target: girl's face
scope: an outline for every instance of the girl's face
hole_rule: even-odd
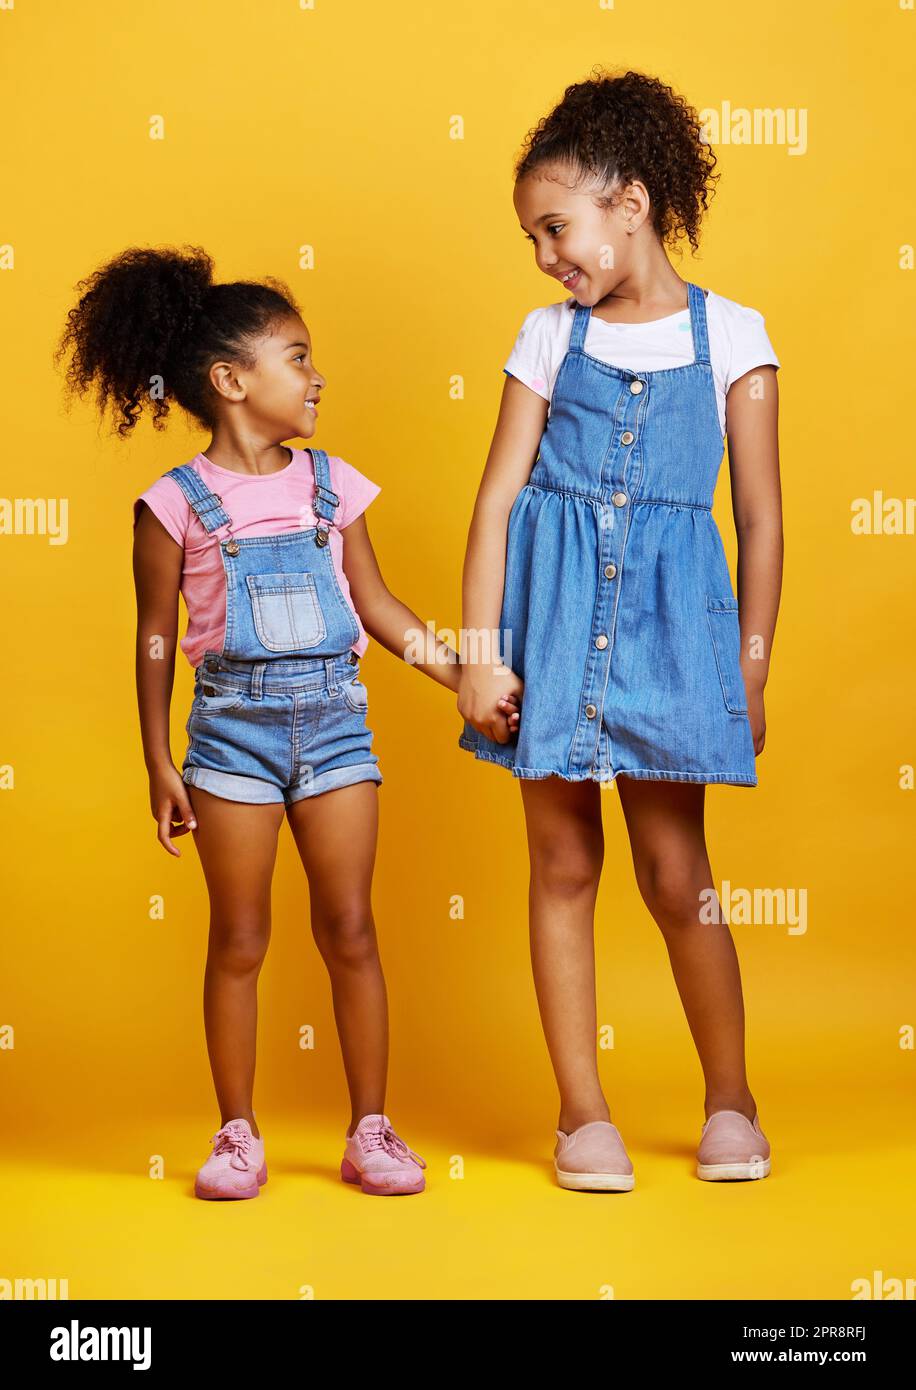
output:
[[[280,438],[299,437],[310,438],[316,430],[317,411],[315,405],[326,382],[313,363],[309,333],[302,319],[295,313],[273,325],[273,331],[259,341],[257,363],[254,370],[238,371],[237,380],[244,385],[246,406],[256,419],[263,423],[265,433],[277,433]]]
[[[595,190],[571,192],[565,185],[571,180],[565,170],[551,166],[540,173],[527,175],[516,183],[513,200],[523,231],[535,247],[536,262],[541,270],[557,280],[580,304],[592,306],[609,294],[624,277],[629,259],[627,219],[633,217],[635,226],[641,222],[639,193],[628,195],[642,186],[634,184],[617,206],[605,209],[597,207],[593,200]]]

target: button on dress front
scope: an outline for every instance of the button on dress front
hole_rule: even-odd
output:
[[[704,291],[687,283],[694,362],[681,366],[638,373],[602,362],[584,351],[591,307],[576,306],[568,350],[557,375],[537,460],[509,515],[500,638],[503,661],[524,680],[519,731],[505,745],[490,740],[465,721],[458,746],[510,769],[516,777],[611,781],[621,774],[640,779],[757,785],[755,755],[741,667],[738,605],[711,503],[724,451],[711,366]]]

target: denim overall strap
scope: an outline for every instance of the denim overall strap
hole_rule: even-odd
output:
[[[710,364],[710,357],[705,296],[703,289],[688,281],[688,296],[690,312],[690,319],[696,364]]]
[[[222,506],[222,498],[208,488],[192,465],[188,463],[170,469],[165,476],[173,478],[182,490],[190,506],[208,533],[212,533],[224,525],[231,524],[231,518]]]
[[[330,488],[330,472],[327,453],[320,449],[309,449],[312,457],[315,482],[315,495],[313,507],[315,514],[321,518],[332,522],[340,499]]]

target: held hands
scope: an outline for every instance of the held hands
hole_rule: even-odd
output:
[[[518,696],[514,694],[500,697],[498,704],[501,711],[506,715],[509,735],[514,736],[518,731],[520,718],[520,704]]]
[[[181,857],[181,852],[172,844],[172,840],[196,828],[197,823],[185,784],[177,770],[173,765],[150,772],[150,799],[152,815],[158,824],[158,839],[167,851],[177,857]]]
[[[459,714],[479,732],[494,742],[507,743],[518,731],[520,719],[520,706],[524,683],[511,669],[503,666],[482,665],[462,665],[457,701]]]

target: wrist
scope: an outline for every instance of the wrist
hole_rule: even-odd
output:
[[[743,677],[748,688],[761,692],[765,687],[768,676],[768,665],[756,659],[749,658],[741,663]]]
[[[146,757],[145,762],[147,770],[149,776],[160,775],[165,772],[172,770],[176,770],[171,756],[170,749],[166,750],[156,755]]]

